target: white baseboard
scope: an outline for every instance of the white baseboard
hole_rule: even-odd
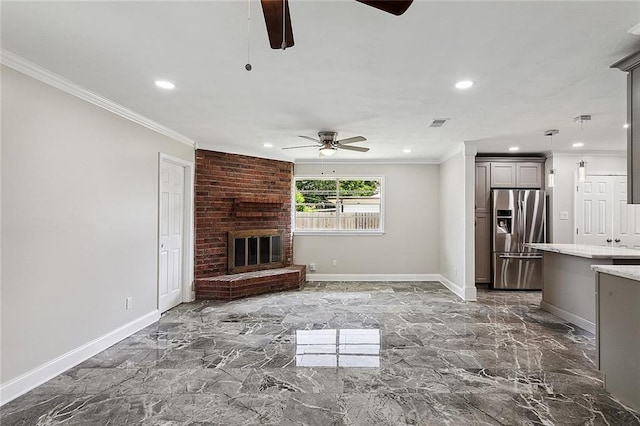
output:
[[[540,304],[541,309],[545,310],[585,330],[595,334],[596,330],[595,323],[562,309],[545,301],[541,301]]]
[[[306,279],[311,282],[342,281],[362,281],[385,282],[406,282],[435,281],[441,283],[460,298],[466,301],[473,301],[477,300],[477,296],[475,284],[473,288],[464,288],[460,287],[440,274],[318,274],[311,272],[307,272]]]
[[[439,281],[440,275],[438,274],[319,274],[307,271],[306,277],[307,281],[319,281],[323,282],[330,281],[364,281],[387,282],[400,282],[409,281],[413,282],[420,281]]]
[[[0,406],[14,399],[93,356],[120,341],[157,321],[160,317],[159,311],[155,310],[96,339],[70,351],[6,383],[0,385]]]
[[[477,290],[475,286],[471,288],[463,287],[458,286],[458,285],[442,275],[439,276],[439,281],[452,292],[465,301],[477,301]]]

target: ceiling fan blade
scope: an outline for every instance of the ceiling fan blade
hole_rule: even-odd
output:
[[[290,149],[307,148],[312,147],[316,148],[319,146],[317,145],[305,145],[307,146],[302,146],[284,147],[282,148],[283,150]]]
[[[283,39],[283,1],[284,3],[285,29],[284,27],[286,47],[292,47],[294,44],[292,28],[288,2],[288,0],[261,0],[262,7],[271,48],[274,49],[282,49]]]
[[[409,8],[413,1],[414,0],[355,0],[359,2],[397,16],[402,15]]]
[[[369,148],[365,147],[350,146],[348,145],[336,144],[335,146],[340,149],[350,150],[352,151],[365,152],[369,151]]]
[[[311,137],[305,136],[300,136],[298,137],[313,141],[321,145],[322,145],[322,142],[319,140]]]
[[[367,139],[361,136],[357,136],[355,137],[348,138],[342,139],[337,141],[337,143],[342,144],[344,145],[353,143],[366,141]]]

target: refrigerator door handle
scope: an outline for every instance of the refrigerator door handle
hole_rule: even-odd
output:
[[[527,193],[526,190],[523,194],[523,197],[525,197],[525,200],[521,201],[521,215],[522,219],[521,223],[522,227],[521,235],[522,241],[521,250],[524,250],[524,244],[526,243],[527,239],[526,233],[527,231],[527,227],[526,206],[526,199]]]
[[[504,254],[497,256],[501,259],[542,259],[543,257],[542,255],[538,255],[520,254]]]
[[[524,220],[525,221],[523,205],[522,200],[518,199],[518,203],[519,221],[518,219],[519,244],[518,251],[522,251],[523,249],[524,240],[525,224]]]

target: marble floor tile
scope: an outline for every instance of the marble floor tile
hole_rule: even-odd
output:
[[[321,282],[307,284],[303,290],[266,295],[229,302],[198,301],[181,305],[163,314],[161,320],[0,408],[0,425],[439,425],[640,425],[640,415],[622,405],[604,390],[602,378],[595,365],[595,336],[539,309],[540,292],[507,292],[480,290],[477,302],[463,302],[438,283]]]

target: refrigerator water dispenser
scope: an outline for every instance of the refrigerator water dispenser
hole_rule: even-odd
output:
[[[512,210],[497,210],[496,215],[496,232],[502,234],[512,234]]]

